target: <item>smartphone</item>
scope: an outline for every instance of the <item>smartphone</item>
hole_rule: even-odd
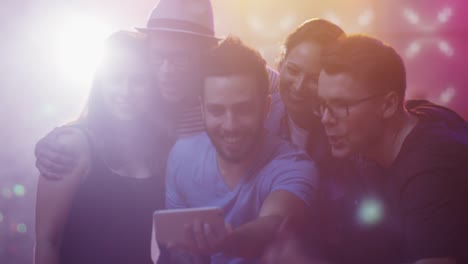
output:
[[[197,208],[176,209],[158,210],[154,212],[153,216],[156,239],[159,243],[163,244],[174,243],[180,245],[186,245],[185,232],[185,226],[192,224],[195,220],[199,220],[209,224],[215,231],[220,230],[218,231],[224,230],[225,226],[223,209],[216,207],[201,207]]]

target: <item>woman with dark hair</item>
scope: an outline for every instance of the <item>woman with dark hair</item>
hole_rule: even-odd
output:
[[[309,143],[312,156],[316,161],[327,152],[327,147],[317,147],[327,142],[321,127],[320,120],[314,118],[313,111],[316,104],[316,94],[318,82],[318,77],[321,71],[320,58],[321,53],[324,48],[334,42],[340,37],[345,35],[344,31],[336,25],[324,19],[311,19],[306,21],[287,36],[283,44],[283,49],[279,63],[279,71],[280,77],[279,92],[272,95],[272,105],[270,114],[265,125],[272,132],[292,142],[300,147],[305,148]]]
[[[138,33],[120,31],[112,35],[108,41],[107,53],[96,73],[86,109],[78,121],[71,125],[73,133],[60,133],[58,140],[67,148],[74,153],[77,164],[59,181],[50,180],[44,177],[39,177],[36,212],[36,239],[35,264],[56,264],[151,263],[150,252],[150,243],[153,211],[164,207],[164,177],[166,157],[170,147],[168,137],[155,102],[156,96],[151,88],[146,57],[146,38]]]
[[[327,137],[320,121],[314,113],[319,104],[317,95],[319,74],[322,70],[321,60],[322,52],[338,40],[345,36],[345,32],[338,26],[324,19],[310,19],[303,23],[287,36],[283,44],[279,62],[279,71],[280,77],[279,92],[272,94],[272,102],[270,114],[265,123],[265,127],[301,148],[305,149],[317,165],[320,176],[320,187],[314,202],[314,214],[306,230],[301,230],[299,235],[289,223],[283,223],[284,228],[280,230],[277,238],[266,251],[263,259],[264,263],[272,264],[279,263],[310,263],[309,255],[317,256],[321,254],[328,242],[335,237],[328,232],[326,223],[329,211],[322,207],[324,197],[328,197],[330,175],[340,174],[349,168],[349,164],[345,161],[338,161],[332,158]]]

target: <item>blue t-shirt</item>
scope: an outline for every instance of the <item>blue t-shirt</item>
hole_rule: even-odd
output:
[[[216,150],[206,133],[179,140],[173,148],[169,157],[167,169],[167,180],[166,205],[167,209],[213,206],[224,208],[225,220],[236,228],[257,218],[264,201],[269,194],[277,190],[285,190],[295,195],[310,206],[316,199],[316,189],[318,178],[315,166],[306,153],[293,145],[271,134],[265,132],[263,139],[262,146],[256,161],[246,177],[231,191],[225,183],[218,169],[216,154]],[[254,261],[237,258],[229,257],[220,253],[212,256],[211,263],[251,263]]]

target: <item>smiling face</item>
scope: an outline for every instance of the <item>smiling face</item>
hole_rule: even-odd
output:
[[[161,95],[165,102],[172,103],[179,103],[185,101],[196,101],[199,95],[201,82],[200,75],[201,54],[214,45],[206,40],[181,33],[160,33],[151,35],[150,40],[150,61],[152,73]]]
[[[209,136],[216,149],[219,156],[225,160],[231,162],[242,162],[249,158],[259,140],[263,130],[263,122],[268,112],[269,101],[262,98],[259,94],[258,83],[254,77],[249,75],[239,75],[219,76],[210,76],[205,79],[203,103],[206,129]]]
[[[103,73],[99,81],[101,89],[100,90],[104,105],[107,110],[113,119],[121,121],[130,121],[139,118],[150,110],[151,100],[151,87],[149,77],[148,68],[146,64],[142,62],[140,58],[129,56],[123,56],[118,58],[114,58],[107,69]]]
[[[315,103],[319,76],[321,68],[320,65],[320,56],[322,48],[319,44],[313,41],[305,41],[292,48],[280,65],[280,91],[281,97],[286,107],[287,112],[297,124],[303,127],[308,123]]]

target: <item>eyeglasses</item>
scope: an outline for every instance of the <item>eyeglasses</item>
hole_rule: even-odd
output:
[[[335,103],[328,103],[324,101],[319,101],[316,108],[314,110],[314,115],[321,119],[327,109],[329,113],[333,118],[339,119],[344,118],[349,116],[350,108],[354,107],[367,101],[374,99],[383,95],[384,94],[375,94],[377,95],[372,95],[364,98],[352,101]]]
[[[188,67],[192,64],[194,60],[195,54],[190,53],[172,54],[168,54],[157,52],[153,52],[150,57],[150,61],[153,66],[157,66],[158,67],[162,66],[165,62],[173,66],[174,68],[179,69],[184,69]]]

